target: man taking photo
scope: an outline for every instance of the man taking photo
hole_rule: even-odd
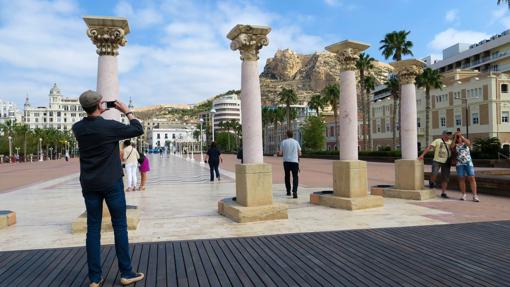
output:
[[[103,282],[101,266],[100,237],[103,207],[103,200],[106,201],[111,217],[115,240],[115,246],[121,278],[120,283],[125,286],[144,279],[144,273],[135,273],[132,269],[128,241],[126,210],[126,203],[122,178],[123,174],[120,160],[119,141],[143,135],[143,127],[124,103],[117,101],[113,103],[114,108],[125,114],[131,123],[127,126],[114,120],[106,120],[100,116],[106,109],[106,102],[102,101],[102,96],[96,92],[90,90],[81,94],[79,98],[80,104],[87,114],[85,118],[74,124],[72,129],[78,143],[80,152],[80,180],[87,213],[87,226],[86,245],[90,284],[89,287],[96,287],[101,286]]]

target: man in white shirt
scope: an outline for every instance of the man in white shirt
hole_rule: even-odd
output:
[[[277,155],[283,156],[283,162],[285,174],[285,184],[287,193],[287,197],[291,195],[290,173],[292,172],[293,181],[292,188],[292,192],[293,198],[297,198],[298,179],[299,165],[299,156],[301,156],[301,148],[299,144],[293,137],[293,133],[290,129],[287,132],[287,139],[283,140],[280,145],[280,149]]]

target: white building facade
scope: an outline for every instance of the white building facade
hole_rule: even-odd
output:
[[[167,147],[173,148],[177,142],[196,142],[193,134],[196,128],[194,126],[186,125],[177,125],[164,128],[153,128],[148,130],[147,140],[150,149],[166,146]]]
[[[0,100],[0,124],[5,124],[8,122],[14,123],[18,123],[22,121],[22,114],[18,109],[14,103],[14,102]]]
[[[215,129],[218,129],[221,122],[226,122],[232,120],[237,120],[241,125],[241,102],[239,97],[236,93],[231,95],[227,95],[216,98],[213,102],[213,107],[216,112],[214,115],[214,125]]]

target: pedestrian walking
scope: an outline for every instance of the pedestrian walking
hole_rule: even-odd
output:
[[[140,156],[137,150],[131,144],[130,140],[125,140],[123,143],[124,148],[123,151],[123,161],[124,161],[127,178],[127,187],[126,192],[135,191],[137,182],[137,172],[138,160]]]
[[[466,178],[470,185],[473,196],[472,200],[475,202],[479,202],[479,199],[477,195],[477,185],[475,177],[475,172],[473,162],[470,153],[470,147],[471,142],[467,139],[460,132],[456,132],[454,139],[454,145],[452,145],[452,150],[456,155],[456,171],[458,179],[459,187],[462,194],[460,200],[466,201]]]
[[[209,163],[210,171],[210,181],[213,182],[214,180],[214,174],[215,174],[218,181],[220,181],[219,164],[223,162],[223,158],[220,151],[217,147],[216,142],[212,141],[210,146],[206,153],[205,159],[205,163]]]
[[[280,145],[280,149],[278,153],[279,156],[283,156],[283,163],[285,175],[285,184],[287,193],[287,197],[291,195],[291,190],[293,198],[297,198],[297,192],[299,180],[298,178],[299,168],[299,156],[301,156],[301,148],[299,144],[293,137],[293,133],[290,129],[287,132],[287,139],[283,140]],[[293,182],[292,183],[292,187],[291,189],[290,175],[292,173]]]
[[[141,176],[141,180],[139,189],[140,191],[144,191],[146,188],[147,175],[150,170],[150,166],[148,157],[142,152],[140,155],[140,159],[139,157],[138,162],[140,164],[139,169]]]
[[[115,240],[115,247],[120,275],[120,284],[129,285],[144,279],[144,273],[134,273],[131,263],[127,228],[126,209],[126,203],[122,178],[122,170],[119,155],[119,141],[143,135],[143,127],[126,105],[118,100],[114,104],[115,108],[126,115],[131,124],[125,125],[116,121],[103,119],[101,115],[106,109],[106,103],[102,100],[102,96],[96,92],[88,90],[80,95],[79,100],[87,116],[73,125],[72,130],[78,142],[80,153],[80,180],[87,213],[87,223],[86,244],[88,271],[88,275],[90,282],[90,287],[99,287],[103,282],[101,263],[100,237],[103,207],[103,201],[106,201],[111,217]]]
[[[451,164],[451,146],[452,142],[450,138],[452,133],[446,130],[442,132],[441,138],[436,139],[429,145],[425,149],[418,159],[423,160],[425,155],[432,149],[434,150],[434,156],[432,164],[432,168],[431,177],[429,181],[429,187],[434,188],[436,183],[437,177],[440,170],[441,174],[441,181],[440,185],[441,189],[441,198],[448,198],[446,191],[447,185],[449,180]]]

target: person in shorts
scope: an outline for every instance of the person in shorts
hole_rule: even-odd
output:
[[[448,198],[446,192],[446,188],[449,180],[451,163],[451,146],[452,142],[450,138],[452,133],[447,131],[443,131],[441,137],[441,138],[436,139],[429,145],[425,149],[421,155],[420,154],[419,160],[423,160],[424,156],[432,149],[434,150],[434,156],[432,164],[432,170],[431,177],[429,183],[429,188],[434,188],[439,172],[441,172],[441,198]]]
[[[465,201],[466,199],[466,177],[470,185],[471,190],[473,194],[473,202],[479,202],[479,199],[477,195],[477,186],[475,178],[475,173],[472,159],[470,153],[470,149],[469,147],[471,142],[467,138],[466,140],[460,132],[456,132],[454,139],[454,143],[452,146],[452,151],[455,151],[456,155],[456,171],[458,178],[459,188],[462,193],[460,200]]]

